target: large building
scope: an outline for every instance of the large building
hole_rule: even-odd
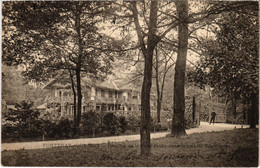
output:
[[[126,116],[131,115],[140,115],[141,103],[140,93],[141,89],[135,86],[131,83],[127,81],[121,80],[110,80],[104,81],[92,80],[89,78],[82,78],[82,113],[86,112],[91,109],[102,113],[109,112],[113,112],[117,114]],[[38,107],[46,116],[50,116],[55,117],[63,116],[72,117],[74,112],[74,98],[70,80],[63,77],[59,77],[49,81],[43,88],[43,91],[46,96],[44,104]],[[154,94],[151,94],[151,106],[152,116],[155,115],[156,103],[156,98]]]

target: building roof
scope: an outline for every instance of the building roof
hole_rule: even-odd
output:
[[[82,77],[82,84],[86,86],[93,86],[97,88],[115,90],[140,90],[135,88],[131,82],[124,79],[116,80],[106,80],[108,81],[93,79],[86,77]],[[50,80],[42,89],[47,89],[54,86],[55,87],[59,87],[66,88],[70,87],[70,84],[68,84],[68,80],[64,80],[64,78],[60,78],[56,77],[56,78]],[[57,81],[62,81],[61,84],[57,83]]]
[[[96,84],[95,82],[95,86],[101,88],[111,89],[114,90],[118,90],[118,89],[115,84],[110,81],[105,81],[101,82],[99,80]]]

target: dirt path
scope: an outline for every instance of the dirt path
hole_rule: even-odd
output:
[[[112,142],[118,142],[139,140],[141,135],[125,135],[123,136],[117,136],[107,137],[93,138],[75,139],[65,140],[45,141],[32,142],[12,143],[3,143],[1,146],[1,151],[8,150],[32,149],[48,148],[62,146],[72,146],[79,145],[94,144],[98,144]],[[237,128],[241,128],[241,125],[218,123],[213,125],[205,122],[201,122],[201,124],[199,128],[195,128],[187,130],[186,131],[187,134],[198,133],[207,132],[218,131],[231,130]],[[154,139],[164,137],[170,132],[161,132],[159,133],[152,133],[150,138]],[[249,126],[244,124],[243,128],[248,128]]]

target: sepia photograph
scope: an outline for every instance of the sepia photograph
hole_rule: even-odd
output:
[[[118,0],[100,1],[96,0],[62,1],[25,1],[14,0],[1,2],[1,34],[1,166],[6,167],[147,167],[259,167],[259,1],[164,0],[128,1]]]

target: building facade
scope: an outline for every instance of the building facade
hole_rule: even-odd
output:
[[[94,110],[103,114],[107,112],[113,112],[119,115],[127,116],[131,115],[135,115],[140,116],[141,104],[140,88],[134,87],[131,83],[125,82],[122,80],[94,81],[88,78],[82,78],[82,114],[90,110]],[[55,78],[46,84],[43,88],[43,90],[46,95],[45,102],[37,108],[46,116],[51,117],[73,117],[74,111],[74,97],[70,81],[63,78]],[[151,94],[151,106],[152,116],[155,115],[156,103],[156,98],[154,94]]]

